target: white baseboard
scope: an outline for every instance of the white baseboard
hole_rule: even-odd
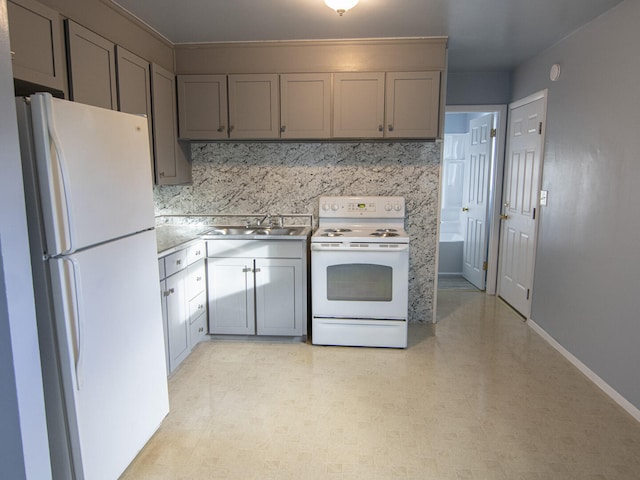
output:
[[[631,415],[636,421],[640,422],[640,410],[620,394],[589,368],[560,344],[541,327],[529,318],[526,323],[538,334],[561,354],[615,402]]]

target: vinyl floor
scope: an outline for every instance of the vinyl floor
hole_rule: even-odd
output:
[[[523,322],[521,318],[497,298],[479,292],[445,291],[438,293],[439,324],[411,324],[409,346],[406,350],[317,346],[301,343],[286,343],[214,341],[200,344],[169,380],[171,411],[162,426],[122,476],[123,480],[231,479],[326,480],[448,479],[521,480],[636,480],[640,478],[640,424],[612,401]]]

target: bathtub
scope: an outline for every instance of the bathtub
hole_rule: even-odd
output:
[[[459,275],[462,273],[463,255],[463,247],[464,243],[463,236],[458,233],[441,232],[439,242],[439,260],[438,273],[441,274]]]

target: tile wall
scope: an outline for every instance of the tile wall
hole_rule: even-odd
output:
[[[431,142],[285,143],[256,142],[246,143],[192,143],[193,185],[155,187],[156,214],[243,213],[312,213],[317,222],[319,196],[324,195],[400,195],[407,199],[407,229],[411,238],[409,307],[410,322],[432,322],[434,290],[439,176],[441,144]]]

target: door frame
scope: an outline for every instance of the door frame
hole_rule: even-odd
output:
[[[502,191],[503,187],[504,159],[506,144],[507,119],[508,105],[504,104],[496,104],[492,105],[466,105],[446,106],[444,113],[494,113],[494,127],[497,131],[492,154],[492,162],[490,167],[489,190],[489,206],[488,210],[489,230],[487,264],[486,293],[490,295],[495,295],[497,290],[498,271],[498,254],[500,239],[500,222]],[[440,234],[442,179],[440,177],[439,190],[438,226],[437,233],[438,239]],[[439,242],[438,240],[436,257],[436,279],[435,283],[437,299],[437,275],[439,260]],[[442,178],[442,169],[440,174]]]

